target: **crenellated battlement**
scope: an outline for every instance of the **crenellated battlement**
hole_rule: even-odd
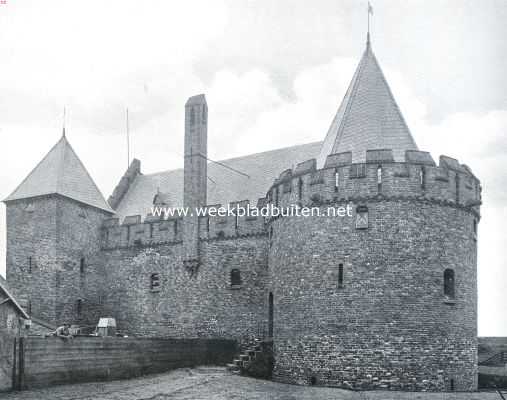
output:
[[[238,216],[230,215],[220,216],[200,217],[199,228],[199,237],[203,240],[220,239],[241,236],[260,234],[265,233],[265,222],[263,217],[259,216],[256,217],[238,214]],[[246,209],[251,202],[248,200],[229,203],[228,208],[233,210],[242,209]],[[259,199],[257,203],[257,208],[265,203],[265,199]],[[221,208],[221,204],[210,206],[208,208],[212,207],[217,210]],[[226,209],[227,205],[222,208]]]
[[[102,249],[108,249],[149,246],[161,244],[181,244],[183,239],[182,234],[183,224],[188,222],[181,217],[164,218],[149,214],[143,219],[141,215],[126,216],[120,224],[119,218],[111,218],[104,220],[102,227],[103,234]],[[229,205],[216,204],[207,206],[207,211],[214,210],[213,215],[199,217],[199,240],[227,239],[228,238],[261,234],[265,234],[264,217],[221,215],[215,211],[221,208],[234,210],[238,208],[245,208],[250,202],[249,200],[230,202]],[[257,207],[261,207],[266,204],[266,198],[257,200]]]
[[[315,159],[305,161],[297,165],[293,170],[289,169],[282,172],[268,192],[269,201],[278,207],[286,207],[294,204],[309,205],[324,202],[381,196],[399,198],[403,197],[412,198],[416,197],[455,204],[464,207],[473,207],[477,213],[481,201],[481,187],[480,182],[466,165],[461,164],[455,159],[441,155],[438,166],[428,152],[410,150],[405,152],[405,162],[395,162],[392,149],[367,150],[365,163],[352,163],[352,152],[347,152],[328,155],[323,169],[317,169]]]
[[[118,218],[111,218],[104,221],[102,227],[103,234],[102,238],[102,249],[108,249],[121,248],[135,246],[139,247],[166,243],[181,243],[182,239],[182,218],[172,218],[164,219],[147,214],[143,222],[141,215],[126,216],[121,224]]]

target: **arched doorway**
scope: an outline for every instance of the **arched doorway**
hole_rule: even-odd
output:
[[[273,297],[273,293],[271,292],[269,293],[269,297],[268,326],[268,337],[271,338],[273,337],[273,320],[274,312]]]

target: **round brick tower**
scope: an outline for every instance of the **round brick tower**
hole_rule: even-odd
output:
[[[418,150],[368,43],[352,82],[326,137],[319,158],[299,164],[294,170],[283,171],[268,193],[270,202],[281,207],[294,205],[314,207],[313,212],[322,216],[282,216],[269,221],[270,322],[275,354],[274,379],[282,382],[368,389],[441,390],[475,390],[477,386],[477,311],[476,237],[480,202],[480,183],[468,167],[449,157],[441,156],[437,166],[429,153]]]

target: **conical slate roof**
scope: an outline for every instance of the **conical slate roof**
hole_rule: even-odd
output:
[[[14,191],[13,193],[4,200],[6,202],[19,199],[51,194],[59,194],[91,206],[111,212],[114,212],[107,203],[96,185],[84,166],[67,140],[64,133],[62,137],[42,160],[22,182]]]
[[[371,47],[368,36],[366,48],[343,100],[334,118],[324,141],[317,160],[317,168],[323,168],[327,155],[351,151],[353,162],[365,162],[366,150],[383,149],[392,149],[395,161],[404,161],[405,150],[417,150],[417,146],[394,98]]]

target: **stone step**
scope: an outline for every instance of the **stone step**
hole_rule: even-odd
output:
[[[233,362],[236,366],[241,367],[243,364],[243,360],[238,359],[234,359],[236,360],[233,360]]]

